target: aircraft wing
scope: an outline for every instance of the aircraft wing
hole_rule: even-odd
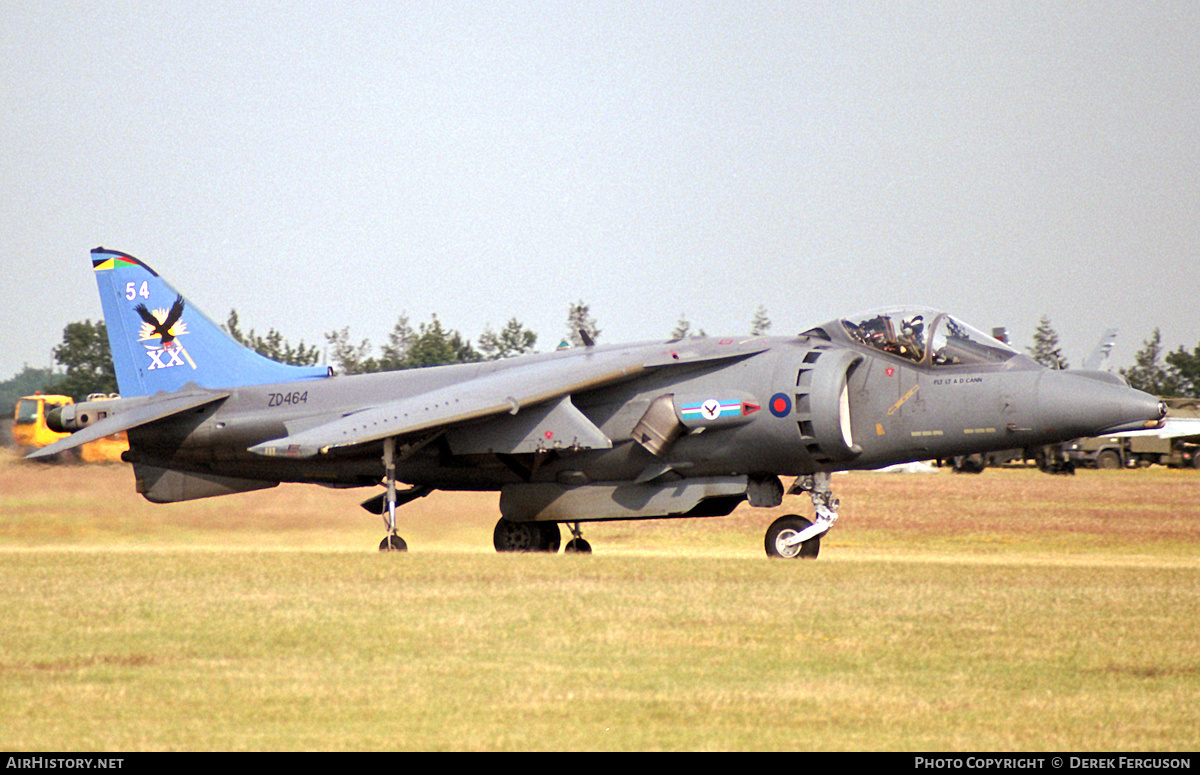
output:
[[[1126,432],[1110,435],[1119,436],[1146,436],[1162,438],[1200,437],[1200,418],[1177,418],[1167,417],[1160,428]]]
[[[481,377],[363,409],[249,448],[251,452],[266,456],[309,458],[327,450],[379,441],[384,438],[431,432],[471,421],[508,414],[522,416],[520,439],[514,439],[512,433],[504,435],[514,450],[527,448],[535,434],[543,432],[544,422],[552,422],[573,448],[611,448],[611,440],[569,403],[570,394],[623,381],[650,369],[744,358],[766,349],[739,343],[714,352],[678,349],[652,353],[610,353],[593,357],[556,359],[497,371]],[[554,407],[531,414],[528,408],[555,402]]]
[[[49,456],[116,433],[163,419],[188,410],[224,399],[230,395],[230,391],[199,391],[168,395],[161,398],[153,396],[141,403],[134,405],[71,434],[67,437],[27,455],[26,459],[36,459]]]
[[[518,373],[503,372],[364,409],[287,436],[250,447],[250,451],[264,456],[311,457],[329,449],[368,443],[389,437],[421,433],[452,425],[506,413],[516,415],[524,408],[568,395],[573,392],[623,380],[641,372],[641,366],[624,366],[613,370],[581,375],[570,383],[548,386],[546,382],[533,379],[522,369]],[[579,414],[578,420],[588,421]]]

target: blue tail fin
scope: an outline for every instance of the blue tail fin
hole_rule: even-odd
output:
[[[152,394],[159,391],[174,392],[189,382],[208,389],[295,381],[323,377],[329,373],[325,367],[300,367],[277,363],[238,343],[187,301],[147,265],[127,254],[102,248],[91,250],[92,263],[100,294],[119,390],[126,397]]]

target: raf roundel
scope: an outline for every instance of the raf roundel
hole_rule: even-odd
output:
[[[788,395],[781,393],[777,393],[771,397],[769,404],[769,408],[772,414],[778,417],[783,418],[789,415],[791,411],[791,401]]]

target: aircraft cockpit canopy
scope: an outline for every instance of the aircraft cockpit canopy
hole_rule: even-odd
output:
[[[925,308],[902,308],[871,311],[842,320],[841,325],[853,341],[883,352],[920,364],[930,364],[936,367],[997,363],[1005,361],[1018,353],[1002,342],[970,326],[947,314]]]

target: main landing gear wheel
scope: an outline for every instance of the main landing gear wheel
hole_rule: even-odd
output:
[[[403,538],[397,535],[390,535],[379,544],[379,552],[388,552],[392,551],[403,552],[407,552],[407,545]]]
[[[786,515],[774,521],[766,532],[765,541],[766,554],[771,558],[794,559],[816,559],[820,549],[820,535],[799,543],[793,543],[792,539],[814,524],[805,518],[797,515]]]
[[[494,546],[498,552],[534,552],[557,553],[561,543],[561,532],[557,523],[549,522],[513,522],[502,517],[496,524],[493,536]]]

